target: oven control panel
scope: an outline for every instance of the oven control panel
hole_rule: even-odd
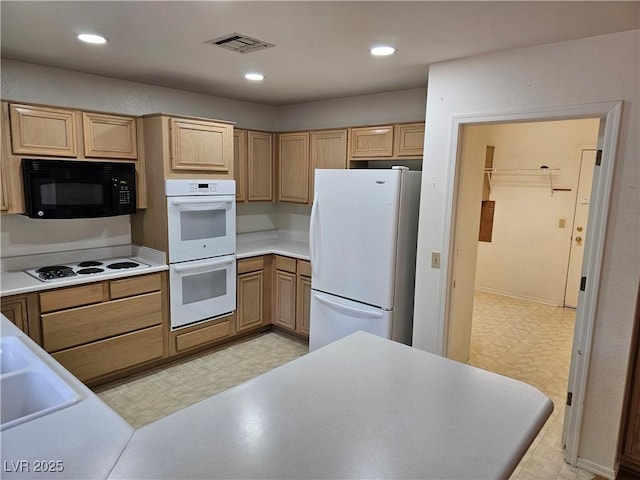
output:
[[[167,179],[165,185],[165,190],[166,196],[204,195],[231,195],[235,194],[235,180],[211,180],[189,179]]]

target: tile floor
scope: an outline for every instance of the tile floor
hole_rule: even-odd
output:
[[[593,474],[567,465],[564,461],[564,447],[561,439],[575,317],[575,310],[563,308],[482,292],[476,292],[474,300],[470,360],[470,364],[490,371],[521,380],[543,391],[554,402],[554,411],[512,476],[512,480],[547,479],[570,480],[585,480],[594,478]]]
[[[94,392],[132,426],[138,428],[268,371],[303,355],[309,351],[307,345],[292,338],[269,332],[209,353],[204,353],[153,371],[132,376],[118,382],[95,388]]]
[[[481,368],[522,380],[544,391],[554,401],[554,412],[513,474],[512,480],[546,479],[569,480],[587,480],[595,477],[589,473],[564,464],[561,437],[568,372],[575,314],[573,310],[554,307],[501,296],[478,292],[475,299],[470,363]],[[96,393],[134,427],[138,428],[303,355],[309,350],[305,344],[294,339],[270,332],[213,352],[201,354],[160,369],[135,376],[95,389]]]

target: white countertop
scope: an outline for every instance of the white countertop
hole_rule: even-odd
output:
[[[36,352],[40,358],[48,358],[47,365],[83,398],[77,403],[50,414],[4,430],[0,434],[1,439],[2,479],[34,478],[87,479],[91,478],[100,479],[106,478],[132,434],[134,429],[78,380],[3,316],[0,324],[1,336],[12,335],[21,337],[31,351]],[[43,461],[52,461],[56,470],[62,467],[62,471],[44,473],[36,471]]]
[[[135,432],[109,477],[113,479],[314,478],[474,478],[508,478],[553,410],[552,402],[538,390],[524,383],[443,358],[363,332],[358,332],[249,381],[142,428]]]
[[[2,266],[0,274],[0,295],[4,296],[27,293],[117,278],[121,278],[167,270],[166,257],[164,253],[150,248],[134,245],[116,246],[24,256],[3,258],[1,260]],[[50,282],[43,282],[27,274],[23,270],[28,268],[82,261],[115,257],[126,257],[149,265],[147,269],[129,271],[123,270],[117,270],[112,273],[101,274],[99,278],[90,276],[82,276],[70,277]]]
[[[238,259],[246,258],[254,256],[272,254],[282,255],[305,260],[310,260],[310,256],[308,240],[308,236],[297,234],[291,232],[271,230],[237,235],[236,248],[236,255]]]
[[[84,397],[80,402],[52,414],[1,431],[3,478],[133,479],[190,478],[508,478],[552,411],[552,403],[543,393],[528,385],[360,331],[285,365],[139,429],[134,430],[50,356],[48,362],[63,379]],[[33,468],[43,460],[61,463],[64,471],[37,475]],[[3,317],[1,334],[25,336]],[[30,349],[46,357],[47,353],[27,339]]]

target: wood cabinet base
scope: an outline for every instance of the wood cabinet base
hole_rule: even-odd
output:
[[[161,358],[164,354],[162,326],[156,326],[150,328],[58,352],[51,355],[78,378],[82,381],[92,379],[119,370],[139,364]]]

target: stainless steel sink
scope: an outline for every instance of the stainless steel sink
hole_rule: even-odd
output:
[[[0,411],[0,431],[51,413],[74,404],[81,400],[81,395],[68,385],[47,363],[47,357],[41,357],[33,351],[17,336],[2,336],[0,340],[0,402],[2,407]]]

